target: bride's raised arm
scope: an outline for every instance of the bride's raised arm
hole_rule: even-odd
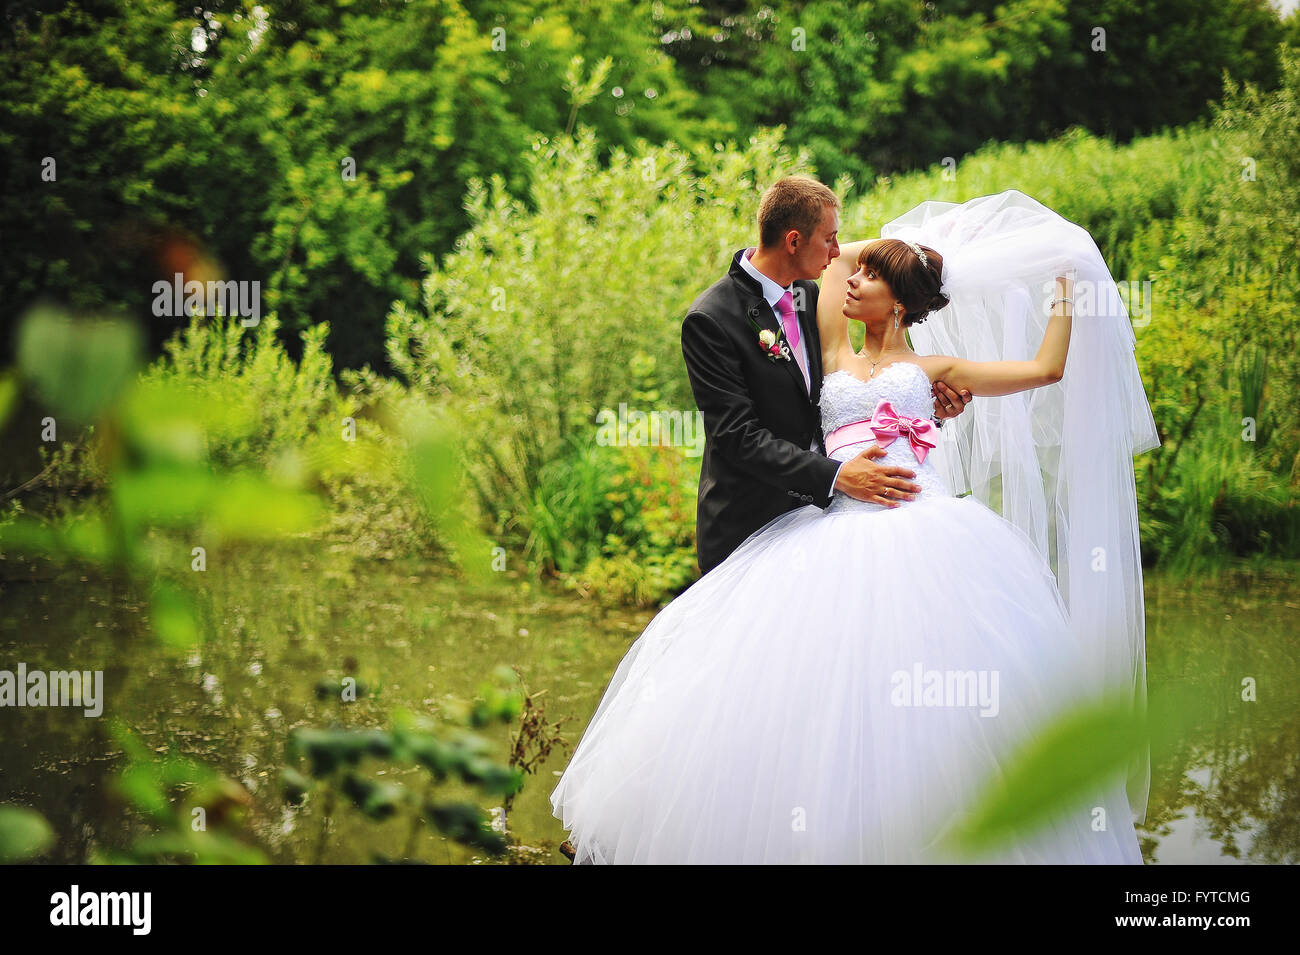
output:
[[[1072,303],[1070,299],[1073,281],[1064,276],[1057,276],[1050,318],[1042,343],[1034,359],[1026,361],[976,361],[946,356],[934,356],[928,360],[935,365],[930,370],[931,378],[941,378],[958,390],[965,389],[978,396],[1001,396],[1037,388],[1060,381],[1064,373],[1071,331]]]
[[[857,271],[859,255],[864,248],[881,239],[869,239],[840,244],[840,254],[832,261],[823,274],[819,290],[817,317],[819,336],[821,344],[823,372],[829,374],[838,369],[838,358],[853,353],[848,334],[848,319],[843,313],[848,278]]]

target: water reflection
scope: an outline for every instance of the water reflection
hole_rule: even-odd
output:
[[[426,830],[414,835],[409,817],[374,823],[342,804],[327,822],[319,804],[285,807],[278,780],[289,732],[297,726],[383,726],[396,708],[437,715],[451,698],[468,699],[498,664],[515,664],[531,690],[546,690],[549,718],[573,715],[563,734],[575,744],[619,659],[652,616],[652,611],[606,611],[503,575],[499,591],[474,590],[428,564],[363,561],[305,546],[233,551],[210,559],[204,580],[208,641],[200,651],[180,655],[161,649],[143,628],[144,601],[118,584],[10,556],[0,564],[0,667],[104,669],[105,716],[119,716],[157,753],[194,757],[228,776],[250,795],[255,838],[272,861],[354,863],[409,854],[428,862],[471,862],[474,854]],[[1295,862],[1300,858],[1300,688],[1300,646],[1294,622],[1300,599],[1293,566],[1274,571],[1181,583],[1148,576],[1148,680],[1191,685],[1208,704],[1205,718],[1177,751],[1154,763],[1149,813],[1141,834],[1148,863]],[[123,759],[100,719],[86,719],[78,709],[7,709],[0,713],[0,802],[34,806],[50,820],[59,838],[46,861],[83,862],[94,849],[122,848],[143,828],[107,786]],[[546,798],[568,753],[557,753],[527,781],[508,819],[518,839],[543,849],[540,860],[564,863],[554,847],[564,836]],[[317,694],[318,683],[337,681],[352,674],[366,690],[353,704]],[[508,733],[493,730],[498,758],[508,753]]]
[[[1193,688],[1205,705],[1205,715],[1174,753],[1154,766],[1151,801],[1144,836],[1147,862],[1208,863],[1239,861],[1271,864],[1300,862],[1300,691],[1295,678],[1300,672],[1300,634],[1296,626],[1300,590],[1293,565],[1185,582],[1156,579],[1147,583],[1148,679],[1152,685],[1180,683]]]

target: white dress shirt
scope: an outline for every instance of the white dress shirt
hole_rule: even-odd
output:
[[[788,292],[792,292],[792,286],[783,287],[757,269],[749,259],[757,249],[751,247],[745,250],[740,259],[740,266],[760,284],[764,296],[779,324],[782,318],[777,310],[778,301]],[[809,379],[811,365],[808,357],[807,342],[808,336],[801,333],[798,348],[802,362],[801,370],[810,395],[811,391]],[[819,452],[819,446],[815,437],[809,451]],[[846,462],[842,462],[836,472],[835,480],[837,480],[839,471]],[[828,496],[833,494],[834,481]]]

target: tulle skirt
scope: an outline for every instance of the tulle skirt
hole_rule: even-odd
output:
[[[1097,667],[1071,635],[1054,577],[1027,537],[977,500],[942,496],[889,509],[800,507],[773,520],[657,615],[622,660],[550,800],[582,863],[924,863],[929,862],[1142,863],[1121,780],[1063,813],[1028,840],[980,858],[950,856],[940,839],[969,809],[1018,746],[1034,738],[1048,718],[1095,691]]]

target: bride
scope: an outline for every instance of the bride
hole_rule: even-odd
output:
[[[822,280],[818,316],[825,374],[820,405],[827,454],[844,461],[875,442],[887,451],[881,464],[911,468],[922,491],[897,501],[859,501],[838,491],[825,512],[812,504],[777,516],[657,615],[624,657],[551,799],[581,863],[910,863],[927,862],[1142,863],[1134,827],[1146,804],[1145,764],[1104,787],[1015,845],[975,859],[951,857],[944,839],[1018,750],[1054,715],[1110,689],[1144,703],[1143,621],[1131,455],[1154,445],[1154,427],[1134,362],[1132,328],[1100,254],[1087,232],[1014,190],[961,204],[928,202],[883,229],[881,238],[845,246]],[[933,380],[995,399],[980,403],[941,434],[929,420]],[[853,352],[847,320],[865,325],[865,347]]]

